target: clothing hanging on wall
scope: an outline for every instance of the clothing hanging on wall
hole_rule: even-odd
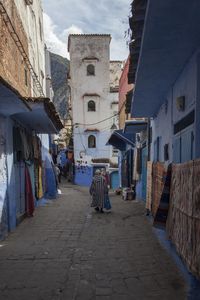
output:
[[[18,127],[13,127],[13,145],[14,161],[15,163],[24,159],[24,149],[22,139],[20,132],[20,128]]]
[[[13,145],[14,161],[15,163],[23,160],[25,161],[32,160],[33,158],[33,148],[32,137],[31,133],[26,132],[25,129],[18,127],[13,127]]]
[[[25,164],[25,207],[27,215],[28,216],[33,216],[34,208],[34,200],[32,188],[31,179],[28,168]]]
[[[43,193],[42,178],[42,169],[41,165],[39,165],[38,172],[38,197],[39,199],[43,197]]]

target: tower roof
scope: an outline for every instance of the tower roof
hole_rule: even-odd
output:
[[[109,34],[70,34],[68,37],[68,51],[69,53],[70,45],[70,38],[73,37],[78,37],[82,38],[91,37],[109,37],[111,41],[111,35]]]

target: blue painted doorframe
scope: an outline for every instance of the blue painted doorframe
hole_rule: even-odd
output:
[[[194,159],[194,130],[193,126],[190,126],[185,129],[181,131],[177,134],[174,136],[173,145],[173,162],[178,163],[183,163],[188,161]]]
[[[142,148],[142,172],[141,176],[142,182],[142,199],[145,200],[146,200],[146,193],[147,177],[147,155],[148,155],[147,151],[147,147],[143,147],[145,148]]]
[[[119,175],[118,171],[114,171],[110,174],[111,188],[111,189],[115,190],[115,189],[119,188]]]

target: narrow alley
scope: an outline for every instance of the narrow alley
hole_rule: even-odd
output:
[[[123,201],[120,196],[111,195],[112,207],[112,212],[103,214],[95,212],[90,207],[90,202],[87,188],[63,184],[61,187],[62,193],[57,200],[50,201],[37,209],[34,217],[26,218],[6,240],[0,243],[0,299],[5,300],[51,300],[63,299],[68,300],[95,300],[127,300],[160,299],[165,300],[186,299],[186,285],[175,264],[162,247],[153,232],[151,224],[146,217],[143,202],[131,201]]]

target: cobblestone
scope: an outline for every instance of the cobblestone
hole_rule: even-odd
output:
[[[61,187],[62,193],[57,200],[48,202],[46,206],[37,209],[33,218],[26,219],[20,224],[15,232],[11,233],[5,241],[0,243],[0,299],[4,300],[80,300],[127,300],[160,299],[165,300],[186,299],[186,285],[180,273],[172,260],[161,246],[155,236],[149,222],[145,216],[143,203],[135,201],[122,201],[119,196],[111,196],[112,206],[112,213],[106,214],[95,213],[89,206],[89,197],[85,188],[63,184]]]

